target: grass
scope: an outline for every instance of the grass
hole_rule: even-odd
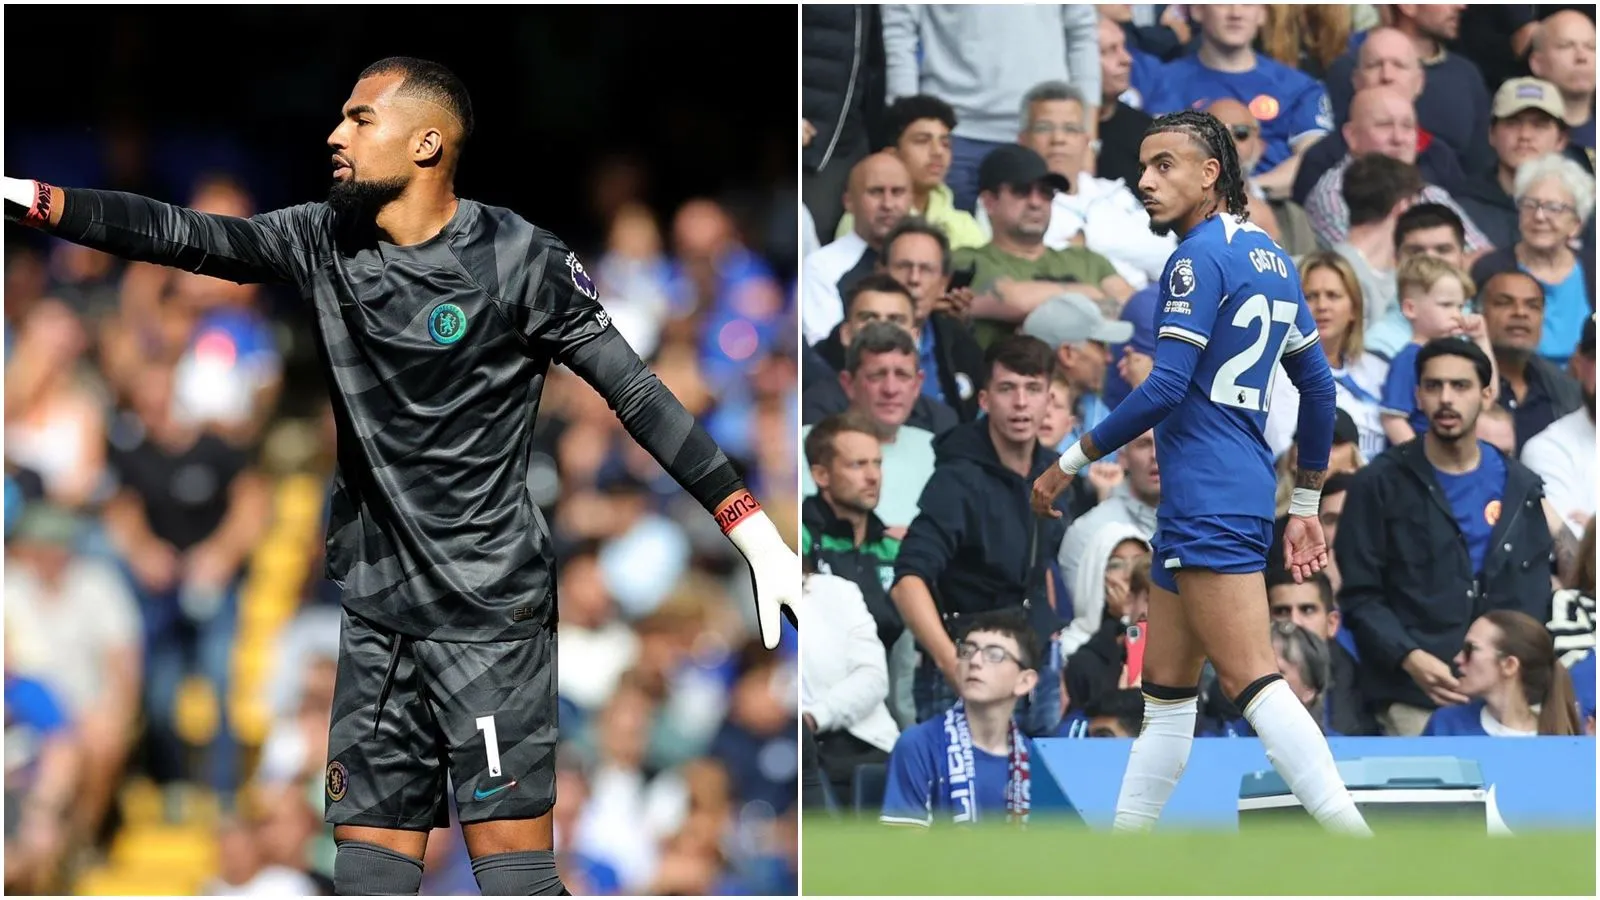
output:
[[[802,836],[802,892],[807,895],[998,895],[1260,895],[1596,895],[1595,830],[1537,831],[1499,838],[1437,822],[1388,825],[1370,842],[1331,837],[1312,826],[1284,823],[1248,832],[1160,832],[1136,838],[1037,823],[1020,833],[1002,826],[925,831],[862,823],[839,823],[808,817]]]

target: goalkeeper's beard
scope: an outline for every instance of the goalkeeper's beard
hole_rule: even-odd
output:
[[[333,182],[329,189],[328,202],[337,214],[365,219],[374,218],[378,210],[401,196],[407,186],[407,181],[400,177],[376,180],[358,180],[353,169],[349,180]]]

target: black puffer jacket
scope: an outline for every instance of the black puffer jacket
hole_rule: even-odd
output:
[[[881,17],[876,6],[858,5],[802,5],[802,114],[818,131],[801,155],[808,171],[820,171],[835,159],[851,160],[871,147],[869,127],[880,116],[885,92]]]
[[[1410,651],[1420,649],[1448,663],[1457,653],[1473,620],[1492,609],[1520,610],[1540,622],[1550,621],[1553,542],[1542,507],[1543,489],[1541,478],[1515,459],[1505,459],[1506,479],[1481,574],[1473,574],[1469,547],[1424,450],[1423,437],[1387,450],[1353,476],[1334,547],[1343,581],[1337,600],[1360,654],[1360,693],[1375,710],[1396,702],[1429,709],[1436,705],[1401,667]]]

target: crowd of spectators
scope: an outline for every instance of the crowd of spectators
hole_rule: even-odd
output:
[[[1087,469],[1060,500],[1061,520],[1034,518],[1027,502],[1032,480],[1150,374],[1159,279],[1180,236],[1153,234],[1141,203],[1139,145],[1154,116],[1186,109],[1211,111],[1231,132],[1247,182],[1249,217],[1291,253],[1339,393],[1335,446],[1320,513],[1332,551],[1328,570],[1302,585],[1277,567],[1294,471],[1297,396],[1281,371],[1273,383],[1265,439],[1279,466],[1278,536],[1266,573],[1279,669],[1329,735],[1594,733],[1594,198],[1595,26],[1592,6],[1027,5],[803,6],[803,243],[801,313],[806,478],[802,490],[808,595],[831,610],[809,626],[801,685],[809,803],[925,825],[904,810],[908,770],[946,782],[976,763],[978,805],[1008,789],[1003,734],[974,750],[979,722],[1007,709],[1027,737],[1131,736],[1139,730],[1143,622],[1161,472],[1150,433]],[[1222,737],[1250,732],[1207,670],[1198,734]],[[1010,665],[1036,671],[1003,700],[992,697],[993,669]],[[918,795],[941,820],[969,818],[965,796]],[[1032,622],[1030,640],[998,639],[995,614]],[[949,749],[948,768],[927,774],[930,739]]]
[[[338,588],[322,577],[323,519],[335,461],[333,419],[299,298],[142,264],[128,264],[58,241],[31,242],[8,232],[5,267],[5,455],[6,891],[28,893],[332,893],[333,830],[322,822],[326,753],[340,621]],[[747,569],[711,519],[629,438],[601,397],[566,369],[554,368],[545,387],[526,484],[553,533],[559,566],[561,736],[554,832],[562,878],[574,894],[793,894],[797,888],[796,637],[789,628],[777,654],[760,647]],[[654,208],[615,170],[595,187],[605,217],[596,241],[570,234],[620,331],[737,462],[777,523],[796,522],[798,388],[792,263],[769,251],[762,234],[782,209],[747,209],[742,221],[714,198]],[[458,827],[435,831],[427,848],[425,895],[479,893]],[[158,197],[216,214],[259,212],[247,185],[225,174],[199,174],[189,195]]]

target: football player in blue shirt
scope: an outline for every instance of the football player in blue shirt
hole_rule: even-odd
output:
[[[1051,516],[1051,501],[1090,463],[1154,426],[1163,481],[1153,555],[1148,644],[1143,668],[1144,724],[1131,752],[1113,826],[1120,831],[1152,828],[1186,764],[1195,729],[1199,677],[1207,657],[1299,802],[1324,826],[1342,833],[1371,834],[1341,779],[1320,728],[1278,672],[1272,647],[1264,572],[1273,535],[1275,473],[1264,433],[1271,379],[1280,362],[1300,392],[1298,473],[1284,536],[1286,568],[1302,581],[1326,566],[1328,553],[1317,510],[1332,443],[1336,391],[1292,260],[1262,229],[1248,222],[1244,181],[1230,133],[1208,112],[1184,111],[1156,118],[1140,146],[1140,189],[1154,229],[1183,235],[1160,281],[1155,369],[1144,382],[1034,483],[1033,510]]]

